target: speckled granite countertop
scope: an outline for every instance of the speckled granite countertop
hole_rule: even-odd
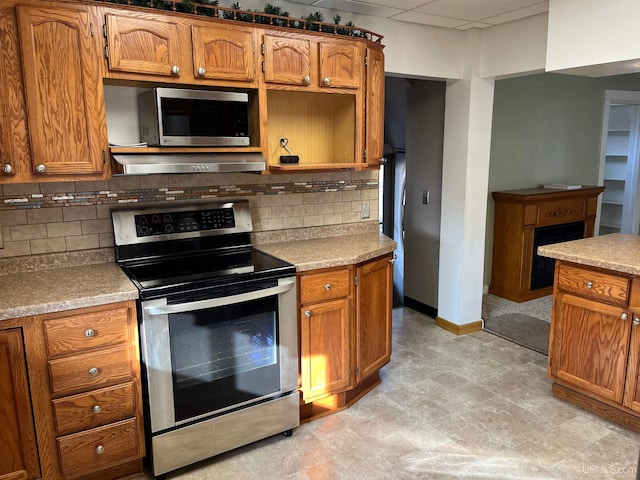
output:
[[[611,234],[538,247],[538,254],[543,256],[625,273],[640,275],[640,236],[625,234]]]
[[[0,275],[0,320],[54,312],[129,300],[138,299],[138,290],[116,263],[103,263],[90,265],[48,269],[38,271]]]
[[[258,249],[296,265],[298,272],[323,268],[355,264],[392,252],[396,247],[396,241],[380,233],[376,232],[313,239],[253,245]]]

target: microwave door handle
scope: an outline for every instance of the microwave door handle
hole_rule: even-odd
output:
[[[287,281],[277,286],[255,291],[224,297],[197,301],[179,304],[155,307],[151,306],[144,308],[145,313],[152,315],[156,315],[180,313],[235,304],[247,301],[259,299],[283,293],[292,289],[296,281]]]

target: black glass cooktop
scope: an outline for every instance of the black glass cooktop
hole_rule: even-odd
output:
[[[218,286],[240,281],[261,279],[276,276],[280,277],[295,274],[295,267],[287,262],[250,247],[220,252],[194,253],[173,257],[120,264],[123,270],[136,285],[140,291],[142,296],[146,297],[208,286]]]

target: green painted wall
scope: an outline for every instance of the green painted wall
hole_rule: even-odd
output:
[[[640,90],[640,74],[595,78],[549,73],[495,81],[495,88],[489,180],[489,194],[485,251],[484,285],[490,285],[493,241],[494,203],[490,193],[494,191],[535,187],[546,183],[557,182],[595,185],[597,183],[602,122],[603,97],[605,89],[630,90]]]

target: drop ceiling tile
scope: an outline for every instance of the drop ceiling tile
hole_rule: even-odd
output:
[[[391,8],[384,6],[350,0],[318,0],[313,3],[313,6],[324,8],[331,9],[360,14],[386,18],[402,12],[403,10],[395,8]]]
[[[317,0],[287,0],[293,3],[310,5],[314,3]]]
[[[417,7],[423,6],[426,4],[431,3],[436,0],[361,0],[366,3],[385,6],[389,7],[396,8],[403,10],[411,10]]]
[[[414,11],[407,11],[391,17],[392,19],[407,22],[449,28],[456,28],[469,22],[463,20],[432,15],[427,14]]]
[[[533,5],[509,12],[483,19],[483,21],[494,25],[508,22],[547,12],[549,8],[549,1],[545,1]]]
[[[493,26],[494,25],[489,23],[475,22],[469,22],[458,27],[454,27],[458,30],[468,30],[472,28],[477,28],[481,29],[486,28]]]
[[[478,21],[539,3],[541,0],[441,0],[437,0],[417,8],[416,11],[429,14],[453,18],[465,19],[469,21]]]

